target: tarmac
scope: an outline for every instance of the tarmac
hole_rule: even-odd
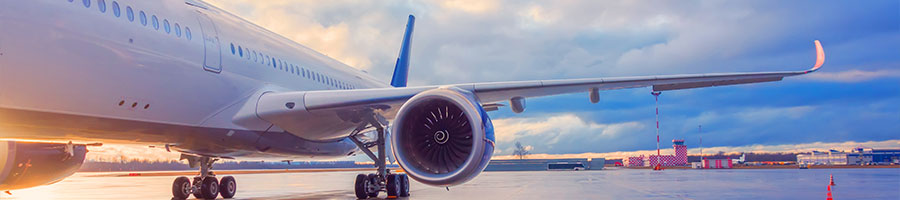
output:
[[[900,168],[866,169],[727,169],[715,170],[669,169],[661,171],[642,169],[608,168],[600,171],[535,171],[513,172],[485,172],[469,183],[449,188],[427,186],[411,180],[411,197],[405,199],[578,199],[821,199],[826,198],[828,186],[834,199],[898,199],[900,195]],[[12,192],[13,196],[3,195],[1,199],[171,199],[171,184],[177,174],[169,172],[139,172],[120,173],[79,173],[56,184]],[[276,199],[281,200],[304,199],[354,199],[353,184],[356,173],[368,173],[372,170],[350,171],[296,171],[288,173],[234,173],[238,186],[237,199]],[[835,186],[829,186],[830,175],[834,177]],[[191,172],[177,172],[185,175]],[[381,198],[387,197],[383,192]]]

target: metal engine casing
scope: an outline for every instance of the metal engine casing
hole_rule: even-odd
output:
[[[65,178],[70,176],[80,169],[84,161],[87,150],[86,145],[71,145],[72,149],[67,150],[70,145],[58,143],[46,143],[28,142],[6,141],[0,140],[0,191],[21,189],[51,184],[61,181]]]
[[[404,103],[399,110],[397,116],[393,121],[390,139],[392,151],[400,165],[410,177],[422,183],[434,186],[451,186],[464,183],[472,179],[485,169],[493,154],[495,141],[494,130],[492,123],[477,97],[470,92],[457,88],[441,88],[424,91],[414,96]],[[417,152],[409,152],[412,148],[412,142],[403,141],[406,134],[428,134],[426,133],[411,133],[410,125],[415,117],[410,115],[421,114],[412,112],[433,101],[447,101],[461,110],[468,119],[468,123],[472,133],[471,138],[472,146],[464,162],[455,170],[444,172],[435,172],[425,168],[423,164],[410,156]]]

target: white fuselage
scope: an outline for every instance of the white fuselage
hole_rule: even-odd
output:
[[[234,116],[257,95],[264,92],[330,90],[390,87],[384,82],[375,80],[371,76],[217,8],[190,0],[141,1],[131,0],[35,0],[31,1],[9,1],[0,6],[0,139],[73,140],[151,144],[170,144],[183,151],[216,156],[315,156],[332,157],[345,155],[355,150],[355,146],[344,138],[356,124],[341,120],[338,116],[325,114],[298,122],[308,127],[302,132],[286,133],[266,121],[256,119],[235,123]]]

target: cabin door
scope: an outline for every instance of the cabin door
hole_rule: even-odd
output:
[[[218,36],[218,30],[213,22],[207,14],[198,11],[198,20],[201,24],[201,28],[204,44],[204,57],[203,68],[207,71],[218,73],[222,72],[222,60],[220,40]]]

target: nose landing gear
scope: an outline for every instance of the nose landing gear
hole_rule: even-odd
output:
[[[213,163],[217,161],[218,159],[207,157],[200,157],[182,154],[182,159],[187,159],[191,168],[200,167],[200,174],[192,179],[183,176],[175,179],[172,189],[173,195],[173,199],[180,200],[186,199],[192,195],[198,199],[216,199],[220,194],[224,198],[231,198],[235,195],[237,187],[235,179],[231,176],[226,176],[222,178],[221,182],[216,178],[214,173],[211,171]]]
[[[386,167],[386,146],[385,144],[386,136],[384,128],[379,120],[376,119],[373,113],[366,121],[350,134],[349,138],[370,158],[374,161],[378,171],[374,174],[358,174],[355,183],[355,194],[358,199],[364,199],[377,197],[381,191],[385,191],[388,198],[409,197],[409,182],[407,174],[393,174]],[[377,141],[364,143],[358,137],[361,131],[369,128],[375,128],[377,132]],[[377,147],[378,155],[368,149],[372,147]]]

